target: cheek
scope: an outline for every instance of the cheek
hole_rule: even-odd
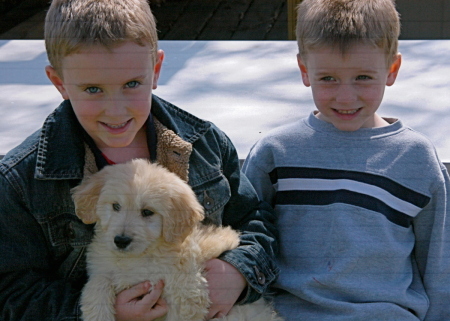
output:
[[[382,98],[383,98],[385,86],[381,85],[376,85],[378,86],[372,86],[367,88],[363,88],[361,91],[361,95],[364,99],[364,100],[368,102],[377,103],[381,102]]]
[[[129,89],[124,92],[124,94],[126,98],[130,103],[137,104],[145,104],[149,105],[151,101],[152,91],[151,84],[141,84],[139,88]]]
[[[332,100],[335,95],[333,88],[326,87],[322,86],[313,86],[312,89],[313,98],[317,105],[318,104],[324,104]]]
[[[142,99],[136,99],[131,101],[132,107],[132,112],[136,117],[140,118],[144,121],[147,119],[151,109],[151,104],[148,97],[142,97]]]
[[[99,101],[92,101],[85,99],[81,99],[80,97],[76,97],[72,98],[71,96],[71,102],[73,110],[80,122],[85,121],[91,119],[99,114],[104,109],[103,102]]]

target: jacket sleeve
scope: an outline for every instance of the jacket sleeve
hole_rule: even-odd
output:
[[[427,321],[450,320],[450,222],[449,211],[450,183],[449,176],[442,164],[442,175],[436,180],[432,190],[431,202],[418,214],[413,223],[416,240],[414,256],[425,290],[429,300],[429,308],[425,318]]]
[[[222,155],[223,173],[230,183],[231,197],[224,210],[223,219],[223,225],[229,225],[241,232],[241,242],[238,248],[224,253],[220,258],[236,267],[244,276],[250,285],[246,294],[239,302],[241,304],[254,302],[258,299],[267,291],[268,287],[277,277],[279,270],[274,261],[274,257],[277,250],[277,235],[274,224],[274,213],[268,204],[259,200],[255,190],[248,179],[240,170],[240,165],[236,150],[229,139],[225,135],[223,143]]]
[[[55,267],[62,262],[52,262],[47,240],[43,234],[41,226],[31,214],[26,204],[25,198],[18,184],[14,188],[6,178],[0,174],[0,246],[2,253],[0,263],[0,320],[78,320],[79,309],[78,307],[79,289],[63,279],[56,277]]]

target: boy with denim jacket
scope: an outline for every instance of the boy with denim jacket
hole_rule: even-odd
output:
[[[278,262],[281,272],[275,284],[275,307],[286,320],[393,320],[450,320],[450,225],[447,205],[450,189],[448,173],[439,160],[432,142],[395,119],[380,117],[376,112],[382,101],[385,86],[394,85],[401,62],[401,56],[397,51],[399,20],[393,0],[303,0],[298,8],[297,35],[299,49],[298,63],[304,85],[311,87],[316,109],[308,117],[274,130],[252,148],[243,169],[262,199],[274,206],[280,238]]]
[[[122,163],[134,158],[146,158],[159,163],[178,175],[192,186],[206,212],[206,223],[229,225],[242,231],[241,246],[208,262],[207,266],[211,305],[208,319],[225,315],[235,303],[247,303],[257,300],[278,274],[272,258],[276,246],[274,238],[273,215],[259,200],[249,181],[241,174],[236,151],[227,136],[211,123],[200,119],[151,94],[156,87],[164,55],[157,47],[157,35],[154,19],[146,0],[53,0],[46,19],[45,40],[50,66],[46,67],[46,74],[65,100],[46,120],[43,127],[6,155],[0,164],[0,246],[2,253],[0,264],[0,320],[78,320],[80,316],[78,300],[86,279],[85,250],[92,237],[93,227],[82,223],[75,215],[70,192],[85,177],[110,164]],[[118,294],[115,305],[117,320],[151,320],[165,315],[168,305],[159,297],[164,285],[144,282]]]

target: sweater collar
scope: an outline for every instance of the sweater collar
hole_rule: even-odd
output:
[[[307,125],[316,131],[328,134],[345,139],[371,139],[388,135],[395,133],[404,129],[404,125],[399,119],[391,118],[383,118],[390,124],[384,127],[370,128],[361,128],[355,131],[343,131],[338,129],[332,124],[319,119],[315,116],[318,111],[315,111],[310,113],[309,117],[306,118],[305,121]]]

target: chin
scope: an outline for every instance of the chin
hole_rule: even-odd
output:
[[[134,137],[132,138],[123,139],[117,140],[104,140],[103,143],[106,148],[122,148],[129,147],[133,141]]]

